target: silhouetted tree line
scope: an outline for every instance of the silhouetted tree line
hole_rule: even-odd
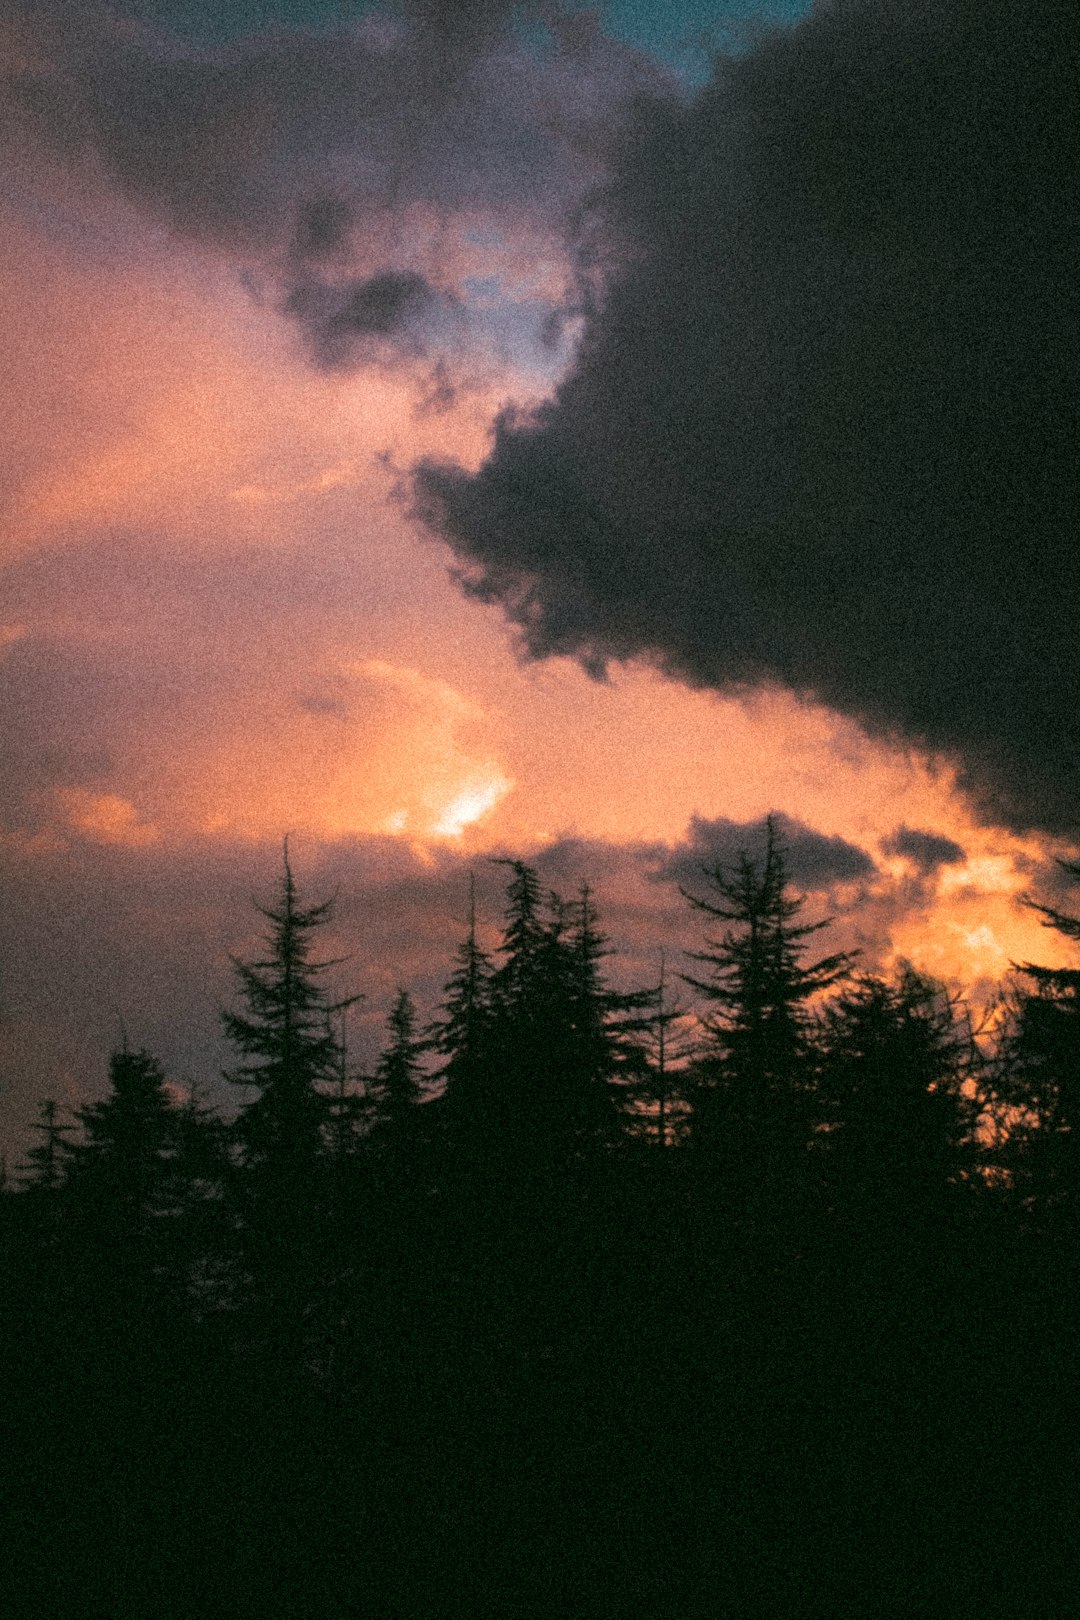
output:
[[[233,1120],[171,1087],[154,1056],[124,1046],[112,1055],[107,1096],[64,1119],[54,1100],[42,1103],[35,1146],[3,1199],[3,1381],[11,1614],[144,1620],[166,1616],[693,1616],[966,1612],[980,1590],[1000,1600],[1031,1559],[1040,1591],[1060,1579],[1062,1598],[993,1612],[1066,1613],[1074,1424],[1080,1158],[1080,972],[1024,965],[991,1037],[976,1041],[965,1006],[908,965],[886,980],[840,952],[817,957],[771,822],[763,857],[709,870],[691,901],[707,931],[685,977],[703,1009],[692,1021],[662,968],[658,984],[627,994],[610,988],[593,896],[544,895],[535,869],[511,860],[500,948],[482,949],[474,906],[435,1020],[423,1028],[402,988],[372,1073],[356,1073],[345,1043],[346,1000],[333,998],[316,944],[331,907],[300,902],[287,858],[259,959],[236,963],[237,1008],[223,1014],[239,1105]],[[1046,925],[1080,939],[1080,921],[1044,908]]]

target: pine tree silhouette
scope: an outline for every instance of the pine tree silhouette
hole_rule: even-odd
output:
[[[554,892],[542,908],[538,874],[524,862],[512,861],[504,934],[500,952],[503,959],[488,981],[491,1010],[489,1050],[499,1092],[499,1128],[506,1145],[536,1161],[566,1163],[618,1142],[624,1132],[629,1093],[625,1083],[642,1064],[632,1038],[644,1025],[648,993],[615,993],[604,983],[599,964],[608,953],[587,886],[576,903],[568,905]]]
[[[372,1093],[374,1113],[372,1131],[373,1141],[400,1162],[407,1159],[417,1128],[417,1111],[424,1094],[422,1058],[431,1043],[417,1032],[417,1017],[411,994],[400,987],[387,1021],[388,1041],[377,1063],[372,1083]]]
[[[974,1050],[969,1024],[943,987],[903,962],[894,984],[866,974],[829,1002],[822,1017],[823,1079],[830,1125],[827,1142],[831,1178],[842,1200],[857,1202],[861,1219],[894,1226],[916,1216],[939,1218],[948,1189],[958,1187],[974,1166],[973,1135],[977,1105],[963,1091],[972,1074]]]
[[[499,962],[489,980],[492,1015],[490,1052],[492,1068],[498,1091],[492,1122],[499,1156],[534,1154],[542,1139],[544,1113],[549,1101],[545,1094],[549,1068],[551,1032],[547,1020],[546,970],[550,960],[550,942],[542,914],[538,873],[520,860],[503,862],[513,873],[506,892],[506,910]]]
[[[223,1012],[224,1032],[243,1058],[224,1078],[256,1094],[235,1119],[231,1132],[239,1160],[229,1188],[240,1249],[240,1272],[246,1279],[247,1320],[251,1346],[278,1379],[303,1378],[326,1331],[315,1306],[339,1260],[327,1239],[340,1191],[333,1155],[336,1093],[342,1054],[331,1020],[357,998],[333,999],[321,979],[339,960],[312,960],[313,938],[330,919],[333,903],[300,904],[285,842],[279,902],[274,906],[257,908],[270,924],[263,957],[249,964],[234,960],[244,1012]]]
[[[23,1187],[39,1189],[43,1194],[54,1194],[63,1186],[65,1166],[64,1150],[66,1137],[71,1134],[73,1127],[70,1123],[62,1123],[58,1117],[58,1108],[55,1099],[43,1099],[39,1106],[39,1118],[32,1127],[43,1139],[26,1153],[26,1166],[20,1178]]]
[[[1080,968],[1054,968],[1024,962],[1017,969],[1032,985],[1015,996],[1005,1021],[996,1066],[997,1091],[1010,1119],[999,1159],[1008,1172],[1014,1196],[1042,1222],[1072,1230],[1080,1221]],[[1043,917],[1044,925],[1071,940],[1080,942],[1080,917],[1028,900],[1027,905]],[[1069,877],[1080,880],[1080,864],[1061,861],[1060,865]]]
[[[635,1099],[641,1109],[645,1127],[660,1147],[665,1148],[679,1140],[684,1130],[688,1106],[686,1091],[689,1061],[695,1053],[696,1044],[687,1006],[671,996],[665,951],[661,948],[657,984],[648,993],[643,1005],[648,1011],[640,1020],[641,1027],[634,1032],[640,1047],[641,1061],[633,1084]]]
[[[339,1012],[335,1079],[328,1097],[329,1120],[326,1141],[331,1159],[342,1172],[362,1153],[365,1136],[370,1128],[373,1106],[369,1083],[361,1073],[350,1065],[346,1028],[347,1007],[341,1007]],[[328,1028],[332,1031],[332,1016],[328,1010],[327,1017]],[[364,998],[358,996],[351,999],[353,1003]]]
[[[331,919],[332,900],[304,907],[298,901],[286,840],[279,903],[272,907],[256,907],[272,926],[265,941],[268,954],[251,964],[233,959],[245,1012],[224,1011],[221,1017],[226,1035],[244,1059],[224,1074],[231,1083],[257,1092],[236,1120],[235,1135],[247,1164],[297,1178],[324,1154],[331,1121],[330,1094],[338,1079],[341,1057],[340,1043],[333,1032],[332,1016],[356,1002],[356,996],[333,1000],[319,979],[342,960],[312,961],[312,936]]]
[[[612,952],[601,930],[587,883],[570,911],[570,931],[563,947],[562,1017],[568,1040],[562,1084],[566,1094],[567,1150],[578,1154],[617,1145],[625,1136],[633,1086],[644,1068],[643,1036],[651,1024],[652,991],[615,992],[604,980],[600,965]]]
[[[922,1573],[916,1599],[928,1613],[957,1607],[986,1554],[982,1543],[957,1573],[955,1528],[999,1498],[1003,1530],[1014,1528],[1016,1456],[1024,1508],[1054,1526],[1073,1428],[1064,1419],[1074,1359],[1080,972],[1028,967],[990,1077],[1013,1128],[983,1198],[958,1194],[983,1182],[973,1144],[979,1071],[961,1006],[911,968],[891,980],[851,974],[846,953],[815,957],[771,821],[763,858],[712,869],[696,907],[715,928],[689,977],[708,1012],[690,1132],[676,1131],[668,975],[646,993],[613,992],[592,896],[545,897],[533,867],[511,861],[502,947],[491,962],[480,946],[474,905],[434,1029],[420,1033],[410,995],[397,993],[377,1071],[357,1098],[340,1015],[313,946],[330,908],[298,901],[287,859],[261,960],[237,966],[241,1007],[224,1018],[249,1103],[228,1131],[193,1091],[181,1102],[148,1052],[114,1052],[106,1098],[78,1110],[79,1142],[45,1103],[22,1189],[0,1195],[0,1375],[11,1504],[4,1548],[25,1550],[27,1614],[291,1614],[398,1613],[714,1614],[864,1609],[876,1538],[899,1545],[896,1593],[910,1598],[909,1547],[948,1566],[942,1600]],[[667,1149],[625,1147],[625,1106],[643,1079]],[[447,1107],[428,1101],[427,1051],[439,1053]],[[989,1408],[971,1392],[1017,1388],[1032,1392]],[[1042,907],[1048,925],[1080,940],[1080,921]],[[926,1555],[928,1529],[941,1523],[940,1550]]]
[[[470,875],[469,932],[457,952],[455,969],[446,985],[440,1012],[429,1033],[433,1049],[441,1054],[445,1060],[435,1073],[445,1084],[445,1108],[451,1132],[467,1153],[482,1152],[486,1137],[494,1127],[500,1100],[492,1048],[493,1018],[492,995],[493,964],[478,941],[474,877]]]
[[[68,1163],[66,1181],[74,1199],[101,1222],[101,1234],[129,1248],[145,1243],[165,1218],[178,1216],[183,1206],[183,1187],[180,1160],[180,1112],[169,1093],[161,1065],[148,1052],[123,1050],[112,1053],[109,1072],[110,1091],[103,1101],[75,1110],[83,1138],[65,1147]]]
[[[706,938],[707,949],[688,954],[710,970],[707,977],[684,974],[682,978],[716,1009],[704,1018],[705,1046],[696,1068],[691,1141],[745,1187],[776,1188],[791,1177],[815,1131],[812,1098],[815,1085],[814,1024],[808,1004],[850,972],[854,954],[838,951],[806,964],[807,940],[828,924],[797,922],[805,902],[789,893],[784,848],[771,816],[767,819],[765,849],[760,863],[741,852],[733,871],[718,864],[704,871],[713,897],[682,893],[704,916],[730,925],[719,938]]]

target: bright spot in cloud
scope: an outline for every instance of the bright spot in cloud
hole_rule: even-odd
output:
[[[1015,892],[1024,886],[1024,878],[1017,872],[1010,853],[971,856],[961,865],[943,869],[939,881],[941,894],[947,895],[955,891],[969,889],[981,894]]]
[[[467,827],[481,819],[509,790],[512,784],[502,773],[496,773],[483,780],[473,781],[458,793],[443,810],[432,831],[435,836],[445,838],[460,838]]]
[[[1007,971],[1009,966],[1009,953],[1002,945],[988,924],[982,924],[970,930],[958,929],[966,947],[973,968],[997,976]]]

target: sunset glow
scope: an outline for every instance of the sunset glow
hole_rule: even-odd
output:
[[[5,477],[7,582],[0,654],[10,693],[5,848],[13,882],[44,885],[62,912],[68,885],[106,858],[134,863],[124,879],[197,891],[210,848],[270,873],[286,831],[315,871],[338,872],[363,848],[365,881],[379,891],[379,861],[416,861],[429,876],[441,860],[577,849],[629,961],[657,928],[678,949],[693,938],[674,881],[654,874],[713,825],[757,826],[770,809],[863,853],[860,876],[825,880],[812,902],[874,966],[905,958],[983,997],[1014,960],[1064,960],[1068,950],[1024,905],[1073,847],[1059,832],[1010,832],[959,788],[957,759],[786,689],[782,681],[682,682],[662,648],[609,659],[604,680],[586,673],[570,652],[522,660],[523,631],[454,580],[476,568],[415,518],[412,476],[419,463],[479,472],[508,423],[539,422],[589,328],[574,281],[583,264],[564,219],[605,173],[604,129],[631,93],[674,94],[668,58],[584,36],[557,69],[521,62],[519,119],[544,116],[517,153],[452,145],[414,150],[408,124],[392,133],[416,193],[380,191],[369,220],[348,189],[364,162],[349,146],[326,157],[326,174],[266,166],[251,124],[232,156],[252,187],[243,208],[216,194],[192,221],[204,170],[174,195],[168,175],[134,178],[135,156],[58,146],[29,123],[18,137],[26,188],[0,194],[4,333],[9,375],[0,410],[9,459]],[[340,302],[383,292],[368,333]],[[221,913],[210,948],[223,963],[237,919]],[[412,295],[418,324],[380,336]],[[616,238],[594,266],[597,290],[618,262]],[[284,187],[265,220],[243,212]],[[453,932],[466,880],[438,927]],[[307,261],[298,257],[300,228],[315,232]],[[77,950],[65,970],[77,984],[86,970]],[[614,581],[638,567],[629,534],[625,564]]]
[[[0,7],[0,1222],[3,1613],[42,1620],[699,1620],[1075,1612],[1073,1394],[1080,1341],[1080,565],[1080,323],[1076,322],[1079,6],[1020,0],[13,0]]]

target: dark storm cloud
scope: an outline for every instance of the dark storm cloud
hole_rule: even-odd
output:
[[[753,859],[760,859],[766,836],[765,819],[745,824],[722,818],[710,820],[694,816],[684,841],[669,851],[651,873],[653,880],[674,882],[694,893],[700,891],[705,872],[732,867],[743,852]],[[865,851],[839,837],[822,834],[789,817],[775,814],[772,819],[784,849],[786,870],[794,885],[820,891],[837,882],[846,882],[871,877],[877,868]]]
[[[428,282],[417,273],[387,271],[368,278],[339,285],[312,282],[299,285],[288,295],[283,308],[301,324],[316,362],[330,370],[349,366],[381,340],[421,347],[420,330],[424,319],[438,310],[442,301]]]
[[[882,846],[885,852],[903,856],[911,860],[926,874],[943,865],[957,864],[966,860],[966,852],[959,844],[943,835],[902,826]]]
[[[628,266],[586,332],[577,367],[551,404],[528,420],[502,419],[491,458],[475,478],[449,467],[421,470],[418,509],[455,548],[467,589],[504,607],[532,654],[574,653],[590,665],[647,652],[689,682],[721,689],[775,679],[893,735],[955,755],[988,813],[1018,824],[1070,829],[1080,821],[1080,686],[1075,649],[1080,583],[1075,561],[1078,360],[1077,271],[1080,9],[1033,0],[903,0],[887,5],[837,0],[737,61],[723,61],[694,105],[655,107],[607,194],[600,236]]]
[[[537,2],[516,7],[505,0],[403,0],[402,10],[416,21],[422,29],[429,30],[444,49],[466,51],[487,45],[502,34],[516,10],[519,17],[542,16],[546,8]]]
[[[398,338],[415,354],[420,300],[448,302],[478,261],[477,228],[499,240],[505,253],[548,235],[558,241],[590,188],[607,172],[640,95],[671,92],[664,71],[642,53],[613,40],[586,18],[561,17],[557,6],[415,2],[381,8],[335,28],[280,27],[217,44],[197,44],[89,9],[83,16],[53,1],[40,47],[8,81],[31,126],[70,162],[89,155],[128,198],[182,237],[233,256],[286,313],[298,319],[317,364],[340,366],[384,353]],[[528,41],[519,30],[532,19],[541,31]],[[462,325],[447,322],[442,336],[461,338]],[[382,347],[354,340],[377,335]]]
[[[497,98],[477,57],[496,43],[509,8],[492,6],[489,27],[438,27],[379,13],[339,30],[276,29],[217,46],[186,44],[166,33],[111,25],[105,8],[91,7],[84,19],[55,4],[45,8],[51,19],[48,60],[15,81],[69,145],[81,140],[97,152],[129,194],[185,233],[235,243],[277,242],[294,209],[309,207],[308,188],[342,165],[357,197],[371,208],[404,196],[453,204],[475,189],[544,188],[551,142],[528,169],[523,165],[512,90]]]

